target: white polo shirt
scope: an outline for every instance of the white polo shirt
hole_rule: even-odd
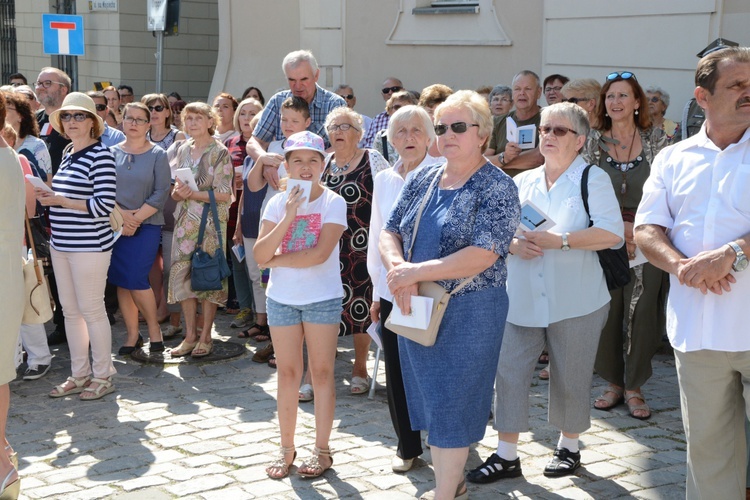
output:
[[[653,224],[669,228],[668,235],[674,246],[689,258],[701,252],[718,248],[750,231],[750,129],[747,130],[739,142],[721,150],[707,137],[704,125],[698,134],[661,151],[654,160],[649,178],[643,187],[643,196],[635,220],[635,226]],[[736,352],[750,350],[750,321],[746,309],[750,303],[750,271],[733,273],[737,281],[729,293],[703,295],[700,290],[680,284],[676,276],[670,275],[671,286],[667,308],[667,329],[672,347],[681,352],[708,350]]]

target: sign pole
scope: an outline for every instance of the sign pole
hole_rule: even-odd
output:
[[[163,59],[163,49],[164,31],[156,31],[156,50],[157,48],[156,55],[156,93],[162,93],[162,81]]]

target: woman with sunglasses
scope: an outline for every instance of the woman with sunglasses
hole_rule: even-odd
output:
[[[350,389],[351,394],[365,394],[369,389],[370,379],[367,372],[367,358],[371,339],[367,331],[370,324],[370,306],[372,298],[372,285],[367,268],[367,245],[372,203],[373,181],[376,174],[390,166],[377,151],[357,147],[364,134],[363,120],[360,114],[347,107],[339,107],[328,114],[325,125],[333,151],[327,160],[323,178],[324,185],[343,197],[347,203],[347,213],[348,227],[341,240],[340,258],[342,279],[346,293],[341,325],[341,335],[354,334],[355,360],[353,367]]]
[[[169,99],[163,94],[148,94],[142,97],[141,102],[146,105],[150,112],[151,117],[150,128],[147,133],[147,139],[154,144],[166,151],[173,143],[185,140],[185,134],[173,126],[173,119]]]
[[[636,419],[648,419],[652,414],[640,389],[652,374],[651,359],[660,346],[665,329],[665,302],[668,289],[668,275],[640,258],[638,265],[631,266],[631,282],[620,289],[610,290],[612,300],[608,319],[601,336],[595,369],[609,384],[595,401],[594,407],[601,410],[610,410],[624,401],[628,405],[629,414]],[[630,261],[638,258],[633,233],[633,222],[654,157],[666,144],[667,139],[663,130],[653,126],[645,93],[633,73],[625,71],[609,73],[601,90],[596,116],[595,130],[590,134],[584,153],[586,159],[604,170],[611,179],[620,208],[625,228],[625,240]]]
[[[550,357],[550,372],[548,422],[561,432],[552,458],[543,471],[545,476],[556,477],[572,474],[580,465],[579,434],[590,427],[590,391],[599,336],[606,320],[610,298],[596,250],[621,246],[623,241],[623,224],[609,178],[601,169],[593,166],[588,173],[588,205],[591,216],[587,215],[581,195],[582,174],[588,164],[579,153],[586,141],[590,126],[585,110],[571,103],[558,103],[542,109],[540,127],[540,152],[545,158],[544,165],[514,177],[522,206],[536,206],[555,225],[547,229],[535,229],[522,217],[521,233],[511,241],[508,263],[508,294],[513,305],[509,313],[497,370],[494,428],[498,431],[498,449],[485,462],[467,475],[470,482],[483,483],[520,476],[522,471],[517,449],[519,433],[529,431],[529,391],[537,358],[546,344]]]
[[[435,109],[435,129],[439,151],[446,159],[446,164],[424,167],[408,180],[380,236],[381,258],[387,270],[386,281],[393,298],[393,307],[409,315],[411,311],[411,296],[418,295],[419,281],[434,281],[454,293],[445,311],[435,344],[428,348],[401,336],[397,339],[412,430],[428,430],[437,488],[421,498],[468,498],[463,473],[471,444],[483,439],[492,400],[492,380],[495,376],[508,306],[505,284],[508,246],[519,223],[520,211],[516,187],[509,176],[491,164],[483,155],[492,130],[492,119],[487,101],[474,91],[462,90],[452,95]],[[414,229],[417,213],[423,205],[417,236]]]
[[[666,118],[665,114],[670,102],[670,96],[668,92],[659,86],[648,86],[645,90],[648,101],[648,105],[654,127],[662,129],[665,133],[669,144],[678,141],[681,137],[681,132],[679,124],[670,119]]]
[[[51,257],[65,319],[65,328],[70,351],[72,376],[52,390],[50,396],[56,398],[80,393],[80,400],[93,400],[115,391],[111,378],[116,372],[111,357],[112,335],[104,303],[104,293],[113,245],[115,240],[109,221],[109,216],[115,206],[116,186],[116,168],[112,152],[98,140],[104,128],[102,119],[97,115],[94,101],[83,93],[73,92],[66,96],[61,107],[49,116],[50,123],[57,132],[71,140],[71,146],[66,150],[59,168],[52,181],[52,191],[35,190],[39,203],[50,207],[51,243]],[[89,362],[89,345],[92,353],[93,363]]]
[[[150,341],[149,352],[164,352],[164,346],[157,315],[157,306],[154,293],[149,282],[149,273],[157,256],[161,237],[161,228],[164,223],[163,208],[170,191],[171,177],[166,152],[146,139],[151,117],[148,109],[143,103],[127,103],[123,109],[123,130],[126,140],[111,149],[115,158],[118,179],[117,200],[124,221],[121,235],[114,245],[108,276],[109,282],[117,288],[118,301],[127,330],[127,339],[117,354],[123,356],[130,355],[144,344],[139,331],[138,312],[142,314],[146,322]]]

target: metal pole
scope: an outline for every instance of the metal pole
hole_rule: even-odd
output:
[[[162,93],[162,79],[163,47],[164,31],[157,31],[156,34],[157,43],[156,62],[156,93]]]

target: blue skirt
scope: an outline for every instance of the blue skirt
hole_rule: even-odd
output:
[[[451,298],[434,345],[426,347],[402,337],[398,338],[401,365],[412,429],[428,430],[430,444],[443,448],[463,448],[484,438],[491,409],[495,378],[508,308],[508,298],[505,287],[480,290]]]
[[[111,262],[108,273],[108,281],[114,285],[129,290],[145,290],[150,288],[148,277],[158,251],[161,235],[161,226],[146,224],[142,224],[137,235],[131,236],[122,236],[115,242],[112,253]]]

